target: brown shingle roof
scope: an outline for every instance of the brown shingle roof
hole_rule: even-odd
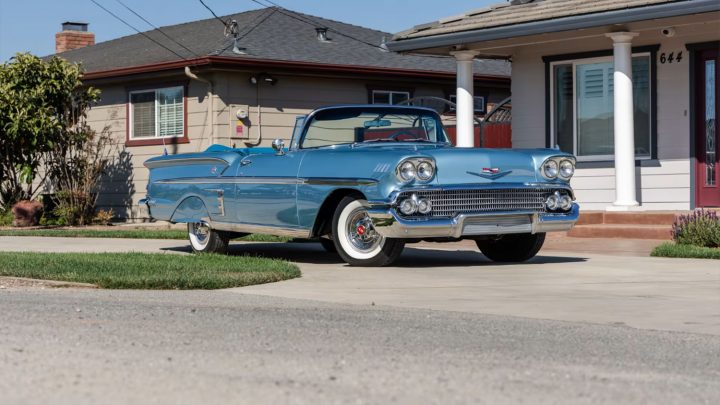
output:
[[[403,40],[471,30],[480,30],[484,29],[573,16],[600,13],[625,9],[638,8],[666,3],[681,2],[688,2],[692,0],[536,0],[529,3],[514,5],[503,3],[470,11],[462,15],[444,18],[436,22],[419,25],[395,35],[393,40]]]

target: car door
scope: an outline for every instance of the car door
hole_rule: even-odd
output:
[[[240,162],[236,176],[235,214],[239,223],[286,228],[298,228],[297,205],[296,201],[298,180],[297,175],[304,152],[292,151],[282,154],[277,154],[270,150],[265,149],[260,153],[248,155]]]

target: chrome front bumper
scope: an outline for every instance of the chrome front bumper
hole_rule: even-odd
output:
[[[368,210],[371,219],[376,232],[385,237],[392,238],[459,238],[467,236],[494,235],[520,233],[539,233],[561,231],[566,231],[572,228],[578,220],[579,214],[579,205],[574,202],[571,210],[566,213],[505,212],[494,212],[486,214],[460,214],[452,218],[434,219],[436,218],[410,220],[399,217],[394,208],[385,207],[381,208],[373,207]]]

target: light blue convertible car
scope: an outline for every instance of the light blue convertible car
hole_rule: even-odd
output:
[[[279,138],[268,148],[234,149],[214,144],[204,152],[154,157],[144,163],[150,170],[147,198],[143,200],[153,218],[187,224],[190,243],[195,252],[224,252],[229,239],[251,233],[260,233],[318,239],[327,250],[337,252],[349,265],[382,266],[394,262],[400,255],[406,243],[422,241],[448,242],[463,239],[474,239],[482,253],[492,261],[517,262],[533,258],[543,244],[546,232],[568,230],[576,223],[579,213],[569,181],[575,170],[574,156],[552,149],[481,149],[457,148],[450,145],[439,116],[434,110],[416,107],[359,105],[322,108],[298,118],[288,149]]]

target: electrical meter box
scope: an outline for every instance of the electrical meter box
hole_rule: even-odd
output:
[[[230,127],[230,139],[250,139],[250,127],[251,125],[249,117],[249,105],[239,105],[233,104],[229,105]]]

